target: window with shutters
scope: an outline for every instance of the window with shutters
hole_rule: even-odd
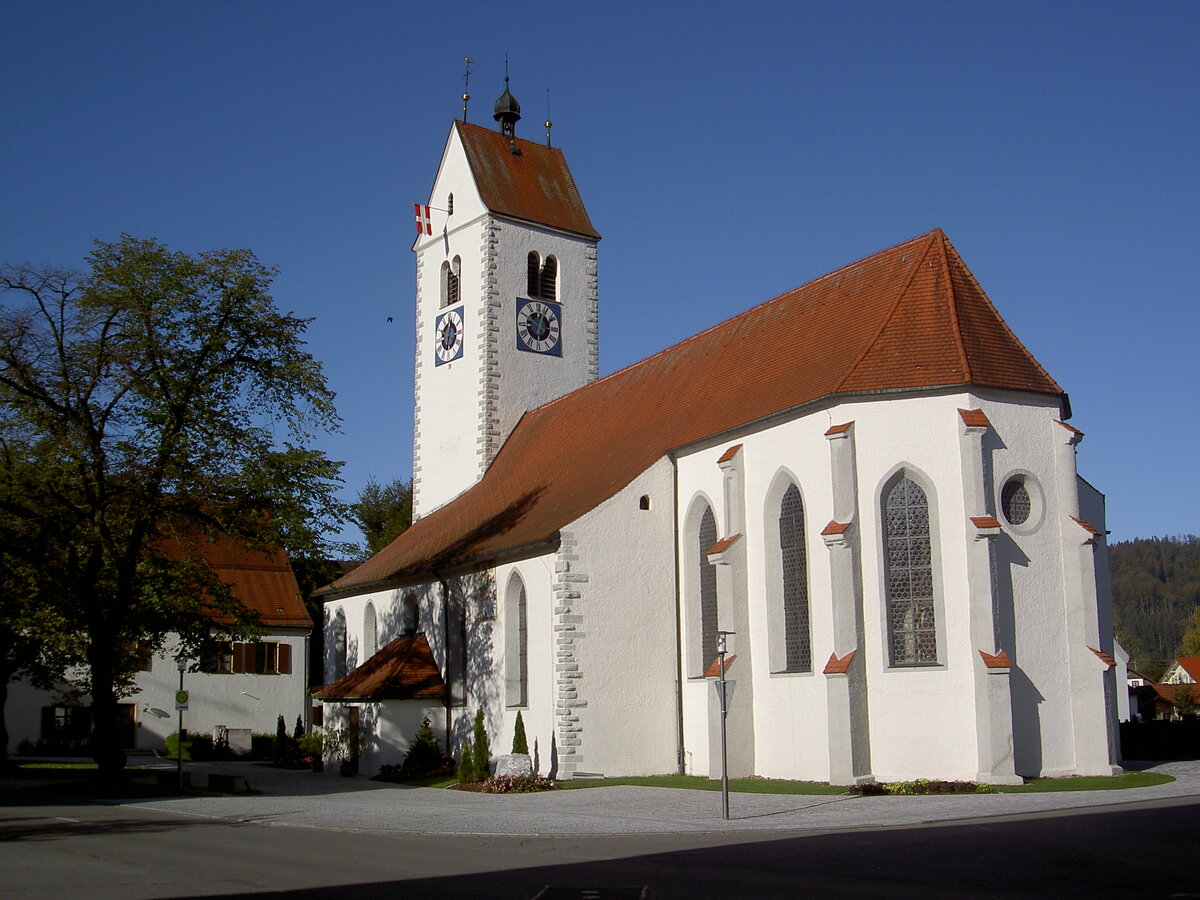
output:
[[[887,620],[890,663],[895,666],[936,664],[938,660],[929,501],[926,492],[910,476],[902,475],[885,491],[883,505]]]
[[[527,257],[527,293],[530,298],[557,301],[558,262],[555,256],[547,256],[544,261],[536,251],[531,251]]]
[[[716,567],[707,558],[707,551],[713,547],[717,540],[717,532],[715,519],[711,508],[706,508],[701,518],[698,531],[699,565],[700,625],[701,650],[703,665],[705,669],[717,658],[718,628],[718,607]]]
[[[210,674],[291,674],[291,645],[279,642],[214,642],[201,657],[201,671]]]
[[[793,483],[785,492],[780,504],[779,515],[779,530],[785,666],[783,670],[789,672],[806,672],[811,670],[810,618],[806,542],[803,502],[798,489]]]
[[[441,308],[456,304],[460,297],[461,257],[455,256],[452,261],[443,261],[441,268]]]

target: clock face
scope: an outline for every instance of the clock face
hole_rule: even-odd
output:
[[[561,333],[561,306],[556,303],[537,300],[526,300],[518,298],[516,325],[518,350],[562,357]]]
[[[437,317],[435,328],[435,365],[440,365],[461,358],[463,349],[463,320],[461,308],[444,313]]]

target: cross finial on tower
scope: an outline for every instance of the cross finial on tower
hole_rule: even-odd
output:
[[[515,123],[520,120],[520,105],[510,92],[508,87],[509,79],[507,53],[506,56],[505,91],[494,105],[494,119],[500,123],[501,132],[510,137],[515,137]]]
[[[467,114],[468,102],[470,98],[468,87],[469,87],[469,77],[471,73],[470,67],[474,62],[472,58],[468,57],[464,57],[465,64],[464,81],[464,88],[461,99],[463,104],[462,111],[462,121],[467,122]]]

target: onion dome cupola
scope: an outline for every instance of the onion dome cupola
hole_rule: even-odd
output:
[[[520,120],[520,104],[508,89],[508,76],[505,76],[505,91],[494,104],[494,119],[500,123],[501,132],[511,137],[515,136],[515,123]]]

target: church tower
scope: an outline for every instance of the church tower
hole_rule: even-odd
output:
[[[505,92],[495,103],[496,130],[456,120],[449,134],[427,207],[417,207],[416,336],[413,516],[425,515],[477,483],[522,415],[598,377],[598,338],[596,248],[600,236],[593,228],[561,151],[514,135],[521,108],[507,87]]]

